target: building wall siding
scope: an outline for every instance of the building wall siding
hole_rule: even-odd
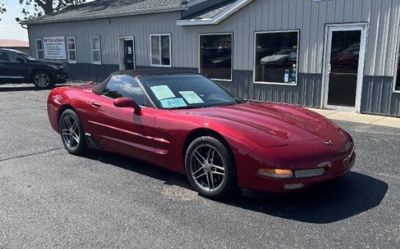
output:
[[[34,25],[29,26],[32,53],[35,54],[35,39],[50,36],[76,36],[78,63],[90,64],[90,35],[101,35],[102,57],[102,64],[118,66],[120,59],[118,37],[131,36],[135,37],[136,66],[150,66],[150,58],[149,35],[157,33],[170,33],[172,41],[172,66],[183,68],[199,68],[199,34],[233,32],[233,64],[234,78],[232,82],[220,82],[235,94],[251,99],[293,103],[307,106],[320,107],[321,103],[322,72],[326,24],[351,23],[366,23],[368,28],[364,72],[365,77],[362,98],[361,112],[399,115],[399,93],[393,93],[393,79],[397,66],[397,50],[399,38],[400,16],[400,0],[329,0],[318,2],[311,0],[254,0],[253,2],[226,20],[217,25],[181,27],[176,25],[176,20],[180,18],[180,12],[174,12],[77,22]],[[299,30],[300,40],[299,48],[298,81],[296,86],[262,85],[253,83],[255,31],[279,31],[283,30]],[[383,94],[367,92],[375,90]],[[383,77],[383,82],[375,79]]]
[[[400,93],[393,93],[393,77],[384,77],[368,76],[364,76],[363,92],[363,96],[361,106],[361,112],[365,113],[378,114],[388,114],[396,116],[400,116]]]
[[[333,0],[318,2],[311,0],[255,0],[254,2],[218,25],[190,27],[180,27],[176,26],[176,20],[180,18],[180,13],[176,12],[76,22],[35,25],[30,26],[30,34],[31,38],[40,38],[46,36],[76,36],[78,46],[78,62],[83,63],[90,63],[90,35],[101,34],[103,64],[119,64],[117,36],[134,36],[136,41],[137,65],[148,66],[150,62],[149,55],[149,33],[172,33],[172,40],[173,66],[197,68],[198,64],[198,35],[204,33],[232,32],[234,36],[234,70],[253,71],[254,59],[254,32],[259,31],[300,30],[300,41],[299,72],[306,73],[322,73],[325,25],[331,23],[368,23],[368,36],[365,69],[365,75],[393,76],[396,61],[395,54],[399,32],[400,14],[400,0]],[[34,39],[32,39],[30,45],[34,48]]]
[[[253,84],[253,75],[252,71],[245,71],[235,70],[233,73],[233,79],[232,83],[220,82],[219,83],[234,94],[245,99],[250,99],[260,101],[268,101],[293,104],[312,107],[319,107],[321,100],[321,84],[322,74],[298,74],[298,82],[296,86],[275,85],[257,84]]]

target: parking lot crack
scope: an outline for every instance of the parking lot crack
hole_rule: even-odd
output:
[[[56,148],[50,149],[33,153],[21,155],[16,156],[7,158],[1,158],[1,155],[0,158],[0,163],[17,159],[25,158],[38,155],[44,154],[56,151],[62,150],[63,149],[62,147],[58,147]]]

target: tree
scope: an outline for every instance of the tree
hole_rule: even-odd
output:
[[[22,6],[22,18],[16,18],[17,21],[20,22],[31,18],[53,13],[59,11],[68,6],[80,4],[85,2],[88,0],[19,0],[19,4]],[[7,7],[4,0],[0,0],[0,14],[5,12]]]
[[[6,11],[5,6],[3,0],[0,0],[0,14],[4,13]]]

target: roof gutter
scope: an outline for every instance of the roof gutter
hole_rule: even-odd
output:
[[[100,19],[114,18],[121,17],[135,16],[140,15],[151,14],[162,13],[179,11],[183,10],[183,6],[178,6],[180,7],[175,7],[159,9],[150,9],[146,10],[134,11],[124,13],[112,14],[101,14],[89,16],[76,17],[72,18],[64,18],[49,20],[37,20],[33,19],[21,22],[22,25],[46,24],[50,23],[71,22],[82,21],[86,21]]]
[[[215,16],[215,17],[211,18],[199,19],[193,18],[195,19],[177,20],[177,26],[188,26],[209,25],[215,25],[220,23],[231,16],[232,15],[252,2],[254,1],[252,0],[239,0],[233,4],[228,8]]]

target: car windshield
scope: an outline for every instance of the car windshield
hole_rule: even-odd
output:
[[[201,75],[169,75],[165,76],[152,76],[140,77],[139,79],[145,89],[158,108],[165,109],[181,109],[200,108],[235,104],[243,102],[240,98],[236,98],[231,95],[221,87]]]
[[[32,61],[36,61],[36,59],[26,54],[21,52],[17,52],[17,54],[27,60]]]

